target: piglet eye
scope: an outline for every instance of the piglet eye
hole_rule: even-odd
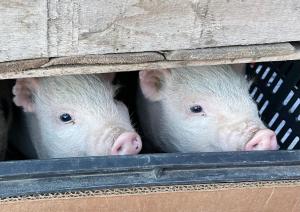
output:
[[[72,117],[69,115],[71,114],[65,113],[60,116],[60,120],[65,123],[71,122],[72,121]]]
[[[200,105],[197,105],[190,107],[190,111],[193,113],[201,113],[203,110],[201,106]]]

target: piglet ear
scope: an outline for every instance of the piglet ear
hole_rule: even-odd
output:
[[[230,65],[232,69],[236,72],[241,74],[244,75],[246,74],[246,64],[244,63],[240,63],[242,64],[232,64]]]
[[[15,96],[13,99],[13,100],[17,107],[18,106],[23,108],[24,112],[34,112],[34,105],[32,97],[34,91],[37,89],[38,85],[38,79],[34,78],[25,78],[23,79],[17,79],[12,91]]]
[[[100,75],[104,78],[104,79],[110,81],[108,82],[113,82],[114,79],[116,75],[116,73],[104,73]]]
[[[144,96],[151,101],[159,101],[161,98],[161,91],[165,80],[168,75],[170,75],[170,71],[167,69],[162,69],[160,70],[144,70],[139,72],[139,80],[141,89]]]

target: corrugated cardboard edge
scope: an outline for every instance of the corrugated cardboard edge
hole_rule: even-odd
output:
[[[238,189],[251,189],[264,188],[287,187],[300,187],[300,180],[285,180],[283,181],[268,181],[252,182],[230,183],[204,184],[182,185],[157,186],[141,187],[117,188],[110,189],[92,190],[75,191],[65,192],[59,192],[43,194],[38,194],[23,196],[9,197],[0,199],[0,205],[2,204],[15,202],[30,201],[61,199],[74,199],[90,197],[102,197],[117,196],[140,195],[155,194],[159,193],[182,192],[197,192],[218,191]]]

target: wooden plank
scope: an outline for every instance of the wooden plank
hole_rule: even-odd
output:
[[[163,52],[160,53],[156,52],[125,53],[114,54],[94,55],[74,56],[53,58],[46,64],[41,67],[47,67],[61,65],[77,65],[100,64],[104,65],[107,64],[131,64],[151,62],[167,60],[203,60],[221,60],[230,59],[253,58],[257,58],[271,56],[277,56],[291,54],[295,52],[295,48],[292,44],[288,43],[280,43],[276,44],[257,45],[243,46],[221,47],[190,50],[179,50]]]
[[[94,55],[74,56],[64,57],[60,57],[51,59],[48,63],[42,66],[43,67],[55,66],[62,65],[73,65],[100,64],[132,64],[150,62],[161,61],[165,59],[163,55],[156,52],[142,52],[140,53],[128,53],[114,54]]]
[[[75,55],[80,54],[79,48],[82,48],[79,44],[79,34],[80,30],[79,21],[78,17],[80,12],[84,7],[88,7],[92,9],[96,5],[92,3],[94,2],[87,1],[85,6],[84,4],[79,5],[79,0],[63,0],[65,1],[57,0],[48,0],[48,40],[49,56],[53,57],[60,56],[64,56]],[[81,16],[82,22],[90,16],[90,14],[81,14],[85,16]],[[87,54],[93,54],[93,51],[86,50]],[[102,48],[99,44],[97,48]],[[104,6],[107,3],[102,2]],[[91,22],[90,24],[96,24]]]
[[[49,63],[44,63],[39,66],[35,66],[34,68],[26,69],[17,69],[13,71],[12,69],[5,69],[5,63],[2,64],[2,69],[0,75],[0,79],[22,78],[29,77],[38,77],[60,75],[83,74],[130,71],[149,69],[153,69],[174,68],[188,66],[212,65],[223,64],[233,64],[257,62],[289,60],[300,60],[300,45],[295,43],[293,52],[282,56],[280,50],[277,56],[273,51],[271,56],[262,56],[258,50],[257,53],[260,57],[250,54],[250,57],[238,58],[227,58],[227,52],[229,51],[223,49],[224,55],[218,54],[215,58],[207,59],[206,57],[202,58],[198,58],[198,60],[179,60],[175,61],[159,60],[159,56],[156,56],[159,61],[141,60],[140,63],[132,63],[123,61],[121,64],[117,59],[120,54],[116,54],[115,57],[110,58],[110,63],[108,63],[109,56],[103,60],[103,55],[100,55],[77,57],[57,58],[51,59]],[[122,54],[121,58],[133,59],[126,54]],[[211,53],[213,56],[213,51],[219,52],[218,48],[212,48]],[[106,63],[96,64],[100,61],[106,61]],[[253,51],[248,49],[250,47],[243,47],[249,51]],[[142,53],[138,54],[144,59],[148,57],[142,57]],[[238,46],[242,52],[246,52]],[[231,47],[226,47],[232,50]],[[44,64],[45,67],[40,67]],[[260,49],[264,51],[262,47]],[[84,59],[86,57],[89,59]]]
[[[26,1],[14,0],[0,2],[0,31],[0,62],[7,61],[45,57],[77,56],[81,55],[115,53],[171,50],[190,49],[225,46],[259,44],[283,42],[300,40],[300,11],[300,1],[296,0],[283,1],[279,0],[269,0],[265,1],[253,0],[164,0],[149,1],[145,0],[110,1],[100,0],[30,0]]]
[[[0,62],[5,61],[24,59],[44,57],[48,55],[47,48],[47,0],[28,0],[24,1],[18,0],[1,0],[0,5]]]
[[[0,63],[0,74],[11,73],[17,73],[25,70],[30,69],[38,68],[47,63],[50,60],[47,58],[39,58],[41,59],[37,59],[25,60],[15,61]]]
[[[235,60],[233,59],[252,58],[256,58],[272,56],[277,56],[291,54],[295,52],[295,47],[289,43],[279,43],[277,44],[256,45],[244,46],[220,47],[214,48],[210,48],[190,50],[181,50],[165,52],[164,55],[167,60],[221,60],[230,59]]]
[[[155,51],[164,50],[193,49],[198,48],[224,46],[258,44],[273,43],[300,40],[300,1],[296,0],[269,0],[265,1],[255,0],[156,0],[129,0],[125,1],[113,0],[109,1],[103,0],[70,0],[62,1],[54,0],[49,2],[49,41],[50,57],[75,55],[96,54],[127,52]]]

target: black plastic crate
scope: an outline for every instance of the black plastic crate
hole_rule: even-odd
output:
[[[127,156],[110,156],[69,158],[45,160],[35,160],[9,161],[0,163],[0,200],[5,198],[23,196],[45,194],[57,194],[65,192],[88,191],[142,187],[178,185],[212,184],[219,183],[231,183],[296,180],[300,180],[300,156],[299,151],[264,151],[242,152],[234,152],[180,153],[159,154]]]
[[[261,118],[268,127],[275,131],[280,149],[300,149],[300,114],[299,116],[300,110],[300,61],[282,61],[284,62],[279,62],[257,63],[248,65],[246,71],[248,79],[254,80],[253,81],[250,88],[250,94],[257,104]]]

